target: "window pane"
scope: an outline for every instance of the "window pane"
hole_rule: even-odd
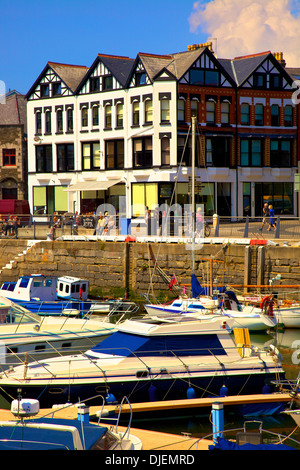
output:
[[[93,154],[93,168],[100,168],[100,144],[98,143],[94,143],[92,144]]]
[[[163,99],[165,100],[161,100],[161,121],[169,121],[170,119],[170,103],[168,99]]]
[[[111,117],[112,109],[110,105],[107,105],[105,108],[105,127],[107,128],[111,128],[112,124]]]
[[[152,100],[146,100],[145,105],[145,122],[147,123],[152,122],[153,116],[152,104]]]
[[[249,141],[244,139],[242,140],[241,141],[241,166],[249,166]]]
[[[214,123],[215,121],[215,102],[211,101],[207,101],[206,106],[206,118],[207,122]]]
[[[132,122],[133,120],[133,125],[139,125],[139,102],[135,101],[137,102],[133,102],[133,117]]]
[[[179,99],[178,102],[178,120],[181,121],[185,121],[185,101],[183,99]]]
[[[88,143],[84,143],[82,146],[83,167],[84,170],[87,170],[91,169],[91,165],[90,150],[90,144]]]
[[[115,167],[114,160],[114,142],[112,141],[107,141],[106,144],[106,167],[110,169],[114,168]]]
[[[286,105],[284,111],[284,125],[287,127],[291,127],[293,124],[293,107],[290,105]]]
[[[208,85],[214,85],[218,86],[219,82],[219,73],[218,71],[214,71],[206,70],[205,73],[205,84]]]
[[[261,141],[259,140],[253,140],[252,143],[252,166],[261,166]]]
[[[241,124],[248,125],[249,125],[250,121],[250,107],[248,103],[243,103],[241,106]]]
[[[199,69],[191,69],[190,72],[190,84],[193,85],[203,85],[204,83],[204,71]]]
[[[229,122],[229,119],[230,107],[229,103],[225,102],[222,102],[221,105],[221,123],[226,124],[230,123]]]

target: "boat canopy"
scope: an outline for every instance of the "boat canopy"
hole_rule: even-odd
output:
[[[9,449],[11,450],[20,448],[28,450],[40,449],[41,450],[56,450],[63,449],[76,450],[75,446],[76,440],[74,442],[74,431],[80,434],[81,442],[85,442],[85,449],[91,449],[100,438],[101,440],[107,431],[107,427],[98,426],[93,424],[83,423],[79,420],[75,420],[54,418],[39,418],[35,419],[26,420],[24,424],[12,422],[13,429],[9,429],[8,422],[0,422],[0,450]]]
[[[173,352],[181,356],[191,356],[195,355],[199,356],[216,355],[227,355],[219,339],[217,334],[185,335],[177,335],[155,336],[147,337],[118,331],[95,346],[91,350],[87,351],[86,356],[90,353],[118,355],[116,356],[131,357],[138,355],[139,357],[148,356],[174,356]]]

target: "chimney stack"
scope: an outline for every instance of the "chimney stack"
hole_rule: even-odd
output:
[[[273,54],[276,60],[280,63],[282,67],[285,67],[286,65],[286,63],[283,57],[283,52],[274,52]]]

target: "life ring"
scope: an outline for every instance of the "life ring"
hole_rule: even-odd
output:
[[[265,310],[265,314],[271,317],[274,317],[273,310],[273,302],[274,304],[273,297],[271,296],[265,296],[260,303],[260,308],[263,310]]]

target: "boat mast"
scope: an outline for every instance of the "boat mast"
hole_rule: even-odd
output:
[[[195,131],[196,117],[192,115],[192,212],[192,265],[192,273],[196,272],[195,271]]]

